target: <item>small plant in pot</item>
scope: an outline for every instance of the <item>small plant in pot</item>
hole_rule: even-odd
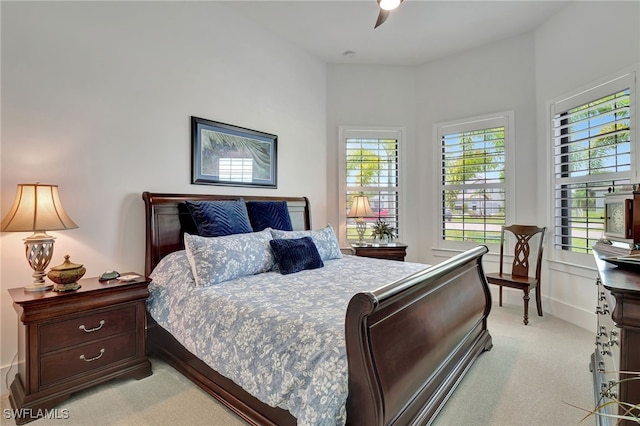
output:
[[[395,237],[395,233],[396,229],[392,227],[387,223],[381,219],[377,219],[375,223],[373,224],[371,236],[374,238],[374,241],[388,242],[392,241]]]

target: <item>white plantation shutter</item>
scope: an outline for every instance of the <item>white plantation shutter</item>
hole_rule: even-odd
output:
[[[402,132],[398,130],[361,130],[341,128],[341,175],[342,185],[340,209],[343,220],[342,235],[346,241],[352,242],[358,239],[355,224],[355,219],[347,217],[354,196],[362,194],[367,196],[374,216],[364,219],[372,224],[378,219],[383,220],[396,230],[396,236],[400,237],[402,230],[400,216],[400,192],[401,188],[400,167],[400,152]],[[371,240],[370,231],[366,230],[365,239]]]
[[[631,121],[631,94],[635,78],[630,74],[551,105],[552,123],[554,197],[553,201],[554,233],[554,244],[556,248],[579,253],[589,253],[593,244],[603,236],[604,210],[604,195],[609,188],[630,184],[632,164]]]
[[[506,114],[438,126],[438,135],[440,143],[440,209],[439,216],[441,241],[484,243],[499,243],[501,225],[505,225],[505,216],[507,209],[507,165],[506,148],[509,144],[509,114]]]

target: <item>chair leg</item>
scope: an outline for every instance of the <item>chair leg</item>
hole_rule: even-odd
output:
[[[523,296],[524,304],[524,325],[528,325],[528,310],[530,297],[529,294],[529,289],[525,289],[524,292],[524,298]]]
[[[502,304],[502,291],[503,287],[501,286],[499,286],[499,305],[501,308]]]
[[[538,285],[536,287],[536,299],[538,315],[541,316],[543,316],[542,308],[541,303],[541,298],[540,283],[538,283]]]

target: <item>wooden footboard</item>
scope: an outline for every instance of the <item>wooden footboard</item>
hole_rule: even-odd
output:
[[[412,276],[369,293],[360,293],[350,301],[346,318],[346,339],[349,368],[349,397],[347,405],[348,423],[354,425],[395,425],[428,424],[437,414],[478,355],[493,346],[487,328],[487,319],[491,306],[491,297],[481,262],[482,256],[489,250],[484,246],[480,246]]]

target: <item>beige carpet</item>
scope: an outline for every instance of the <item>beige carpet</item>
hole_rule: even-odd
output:
[[[495,301],[490,315],[488,327],[493,339],[493,349],[479,357],[436,419],[433,425],[578,425],[595,425],[595,417],[591,416],[581,422],[587,413],[573,406],[589,409],[594,406],[592,377],[589,367],[590,354],[595,350],[595,334],[548,315],[539,318],[534,312],[527,327],[522,325],[522,306],[508,306],[498,307]]]
[[[590,425],[596,423],[593,415],[581,423],[584,413],[568,404],[589,408],[593,405],[592,381],[588,366],[590,353],[594,348],[594,334],[547,315],[541,318],[534,314],[528,326],[521,325],[521,306],[496,307],[495,303],[490,316],[489,328],[493,338],[494,348],[480,356],[434,423],[440,425]],[[41,419],[29,424],[34,426],[53,425],[216,425],[231,426],[245,424],[176,371],[159,360],[152,359],[154,374],[142,380],[115,381],[77,394],[57,407],[68,411],[68,419]],[[13,425],[15,421],[4,419],[5,410],[10,407],[5,396],[2,400],[2,424]]]

